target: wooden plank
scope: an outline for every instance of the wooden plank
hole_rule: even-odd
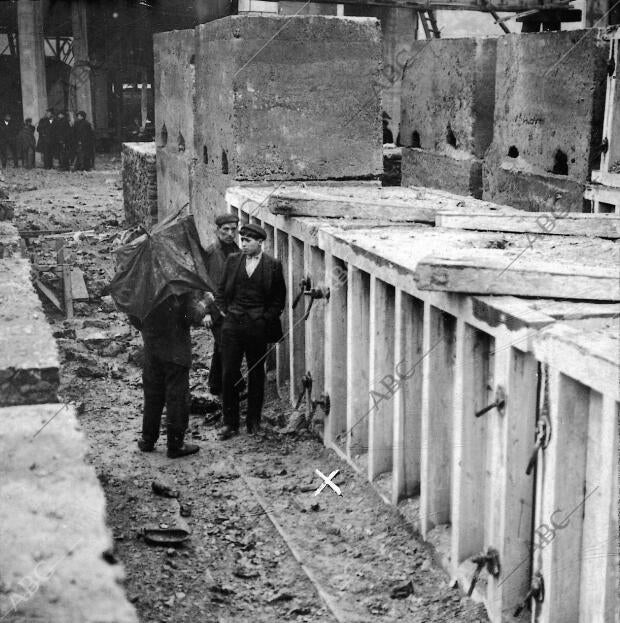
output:
[[[593,491],[585,489],[589,402],[590,392],[588,388],[551,368],[549,375],[549,410],[551,425],[551,438],[545,452],[539,452],[538,469],[543,473],[542,490],[537,491],[542,506],[542,523],[535,533],[534,566],[542,572],[545,584],[545,600],[540,606],[538,622],[543,623],[579,623],[579,588],[581,580],[581,559],[582,553],[584,498]],[[558,530],[554,524],[565,526]]]
[[[375,480],[381,473],[392,471],[393,435],[393,395],[399,390],[395,385],[393,374],[395,364],[394,357],[394,316],[395,312],[394,301],[394,289],[371,275],[370,284],[370,307],[369,372],[370,388],[368,400],[369,420],[369,440],[368,475],[370,481]]]
[[[561,264],[528,259],[524,254],[512,264],[504,258],[487,254],[481,250],[450,256],[429,256],[418,262],[414,277],[418,288],[425,290],[459,292],[463,293],[526,296],[530,297],[612,301],[620,301],[620,282],[617,268],[598,267],[594,268],[575,264]]]
[[[262,226],[265,230],[267,237],[263,245],[264,251],[270,255],[275,256],[274,243],[274,228],[270,225],[261,221],[258,224]],[[269,345],[265,361],[266,371],[272,373],[271,377],[276,370],[277,364],[277,346]],[[277,382],[277,371],[276,373],[276,384]]]
[[[368,274],[358,270],[349,265],[347,283],[347,395],[349,399],[347,403],[347,454],[352,458],[357,454],[363,454],[367,452],[368,446],[368,403],[369,381],[369,344],[370,284]]]
[[[305,329],[303,317],[305,300],[300,300],[295,309],[291,306],[300,289],[300,282],[304,276],[304,243],[293,236],[289,236],[288,257],[289,309],[289,342],[290,388],[291,402],[296,403],[301,389],[301,378],[305,373]]]
[[[74,300],[89,300],[89,295],[84,278],[84,274],[78,267],[70,267],[70,279],[71,295]]]
[[[588,426],[586,480],[586,491],[594,491],[584,505],[581,579],[580,594],[580,621],[603,623],[614,619],[615,603],[617,599],[615,580],[619,563],[618,548],[618,403],[611,398],[591,391]]]
[[[292,290],[293,286],[289,277],[289,241],[289,237],[286,233],[274,228],[274,256],[282,262],[284,275],[287,282],[287,294],[285,308],[281,318],[284,337],[276,346],[276,378],[279,395],[281,399],[288,398],[292,397],[290,385],[290,341],[289,324],[290,306],[294,294]]]
[[[466,324],[458,317],[456,323],[455,356],[453,391],[453,434],[452,479],[453,483],[451,548],[453,565],[458,566],[461,562],[482,551],[484,542],[485,520],[484,521],[487,422],[494,414],[487,414],[477,419],[473,414],[492,402],[489,386],[489,339]]]
[[[499,550],[502,569],[499,579],[489,578],[487,605],[491,620],[500,620],[501,613],[512,612],[523,599],[529,589],[531,574],[530,554],[534,493],[533,478],[525,475],[525,469],[531,453],[535,427],[537,395],[537,361],[530,353],[522,353],[513,348],[510,332],[506,331],[494,341],[493,366],[494,386],[500,385],[505,389],[506,403],[503,413],[492,412],[489,421],[490,428],[488,462],[490,475],[487,496],[489,511],[486,542]]]
[[[37,287],[55,306],[58,310],[62,312],[64,311],[63,307],[61,303],[54,292],[50,289],[42,282],[38,278],[34,282]]]
[[[525,327],[536,329],[546,326],[554,322],[554,318],[546,313],[546,305],[542,305],[543,309],[539,310],[532,308],[533,301],[520,299],[510,296],[477,296],[471,297],[473,315],[492,326],[504,325],[511,330],[515,330]]]
[[[493,231],[523,233],[599,237],[613,239],[620,239],[620,216],[593,214],[564,214],[560,215],[548,212],[532,213],[515,210],[516,214],[506,214],[499,212],[450,212],[446,211],[438,213],[436,219],[436,226],[457,229],[484,231]]]
[[[329,394],[331,402],[331,409],[327,425],[324,431],[324,439],[326,445],[336,441],[337,437],[346,431],[347,425],[347,287],[347,269],[343,262],[329,254],[325,254],[325,278],[326,284],[330,289],[330,298],[325,309],[325,390]]]
[[[609,318],[620,317],[620,304],[592,303],[560,301],[546,300],[541,302],[537,301],[529,301],[531,308],[557,320],[577,320],[591,318]]]
[[[435,525],[450,523],[451,474],[453,389],[455,358],[455,319],[426,303],[424,309],[422,403],[422,435],[420,511],[420,521],[421,531],[424,539]]]
[[[423,332],[423,321],[424,307],[423,302],[403,293],[401,289],[396,289],[395,299],[394,368],[393,375],[401,384],[393,400],[394,410],[394,453],[392,503],[396,505],[401,498],[419,495],[420,488],[421,419]]]
[[[58,270],[58,274],[61,280],[61,285],[63,293],[64,312],[67,318],[73,318],[73,303],[71,293],[71,268],[65,261],[64,244],[61,239],[56,239],[56,255]]]

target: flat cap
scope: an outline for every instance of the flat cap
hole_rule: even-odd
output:
[[[240,236],[247,236],[253,238],[257,240],[266,240],[267,235],[264,229],[259,225],[249,223],[251,224],[246,224],[241,227],[240,232]]]
[[[230,223],[239,223],[239,217],[231,213],[226,214],[222,214],[218,215],[215,219],[215,224],[219,227],[225,224]]]

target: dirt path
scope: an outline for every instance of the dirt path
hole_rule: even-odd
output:
[[[76,318],[68,322],[46,305],[62,353],[62,400],[76,403],[91,446],[90,459],[97,471],[108,501],[108,521],[115,538],[115,555],[126,568],[126,591],[144,623],[321,621],[378,622],[486,621],[482,608],[461,597],[459,590],[449,587],[447,577],[435,567],[426,548],[392,507],[384,504],[365,480],[308,434],[284,435],[279,430],[291,410],[272,396],[266,409],[267,428],[260,438],[243,435],[224,444],[217,441],[215,424],[206,425],[204,416],[192,415],[189,435],[202,446],[199,455],[178,461],[167,460],[162,440],[153,454],[142,454],[135,448],[141,425],[140,337],[101,293],[114,268],[110,250],[123,222],[118,161],[99,164],[104,169],[84,174],[37,170],[28,172],[9,170],[6,176],[18,203],[16,219],[19,228],[89,230],[93,232],[64,238],[71,259],[84,271],[92,300],[76,304]],[[148,546],[139,535],[142,525],[178,522],[179,501],[155,496],[150,485],[157,479],[180,491],[180,503],[192,512],[185,520],[193,531],[190,541],[177,549]],[[206,329],[194,332],[193,392],[198,395],[205,385],[211,342]],[[338,496],[327,487],[318,497],[313,494],[320,482],[313,469],[326,473],[340,469],[336,482],[344,495]],[[34,239],[32,248],[40,259],[52,260],[54,240]],[[411,582],[413,595],[392,599],[392,591]]]

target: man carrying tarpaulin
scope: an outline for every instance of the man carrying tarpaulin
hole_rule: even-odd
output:
[[[159,436],[162,408],[166,405],[167,455],[170,459],[194,454],[200,450],[197,445],[185,443],[184,438],[189,418],[189,375],[191,364],[191,348],[190,325],[199,325],[207,312],[209,301],[206,292],[214,289],[203,264],[198,238],[192,217],[174,218],[157,226],[153,231],[118,249],[119,269],[109,288],[119,308],[127,313],[132,324],[141,331],[144,344],[144,358],[143,379],[144,403],[142,435],[137,445],[142,452],[152,452]]]

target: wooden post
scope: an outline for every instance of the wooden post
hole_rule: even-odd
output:
[[[394,366],[393,376],[401,383],[393,401],[394,432],[393,439],[394,453],[392,503],[397,504],[401,498],[418,495],[420,490],[421,413],[422,383],[422,342],[424,306],[422,302],[396,288],[395,297]]]
[[[395,364],[394,359],[394,333],[395,312],[393,287],[371,275],[370,282],[370,304],[369,375],[370,385],[368,401],[369,419],[369,448],[368,473],[371,482],[380,474],[392,470],[393,458],[393,399],[398,390],[393,374]]]
[[[453,317],[444,313],[425,302],[424,313],[423,342],[422,418],[421,484],[420,501],[420,527],[424,539],[433,527],[450,521],[451,470],[453,390],[455,347],[454,343],[455,321]]]
[[[291,401],[295,403],[301,390],[300,380],[305,371],[305,328],[303,318],[305,301],[303,296],[296,308],[292,308],[292,302],[299,292],[300,282],[304,276],[304,243],[293,236],[289,236],[288,257],[288,281],[290,290],[289,321],[289,339],[290,391]]]
[[[457,568],[461,562],[481,551],[484,543],[485,521],[485,487],[487,422],[494,414],[490,412],[478,418],[473,414],[493,401],[488,387],[492,381],[489,377],[489,338],[472,328],[459,318],[456,323],[455,363],[453,392],[454,434],[452,476],[453,480],[451,548],[453,565]]]
[[[313,379],[312,395],[314,399],[318,399],[319,395],[324,391],[324,344],[325,334],[324,323],[325,309],[328,302],[324,299],[318,299],[313,302],[309,317],[305,322],[307,329],[305,337],[305,369],[310,371]],[[314,247],[309,243],[304,244],[304,273],[311,278],[313,288],[325,284],[325,269],[323,253],[320,249]],[[300,304],[306,307],[310,305],[310,297],[304,297]],[[322,418],[322,413],[319,407],[315,413],[315,418]]]
[[[64,241],[61,239],[56,239],[56,243],[58,271],[57,274],[59,275],[63,292],[64,306],[65,314],[67,318],[73,318],[73,304],[71,288],[71,273],[70,268],[66,262],[64,251]]]
[[[347,270],[343,262],[326,252],[325,259],[325,285],[330,288],[330,298],[325,308],[325,390],[330,395],[331,407],[330,415],[324,430],[324,440],[326,444],[335,442],[338,436],[346,431],[347,423],[347,312]]]
[[[369,349],[369,311],[370,295],[369,274],[348,265],[347,312],[347,397],[347,454],[352,457],[357,454],[365,454],[368,449],[368,413],[369,367],[368,357]]]
[[[262,226],[266,233],[267,237],[263,246],[266,253],[270,255],[274,256],[274,228],[261,220],[257,223]],[[266,369],[268,372],[272,372],[276,370],[276,351],[277,347],[272,344],[269,344],[266,359]],[[274,378],[272,374],[270,378]]]
[[[287,281],[287,294],[285,308],[281,318],[284,337],[278,344],[276,348],[276,374],[278,393],[281,399],[285,397],[290,398],[290,388],[289,384],[290,376],[289,351],[290,346],[289,323],[289,318],[291,302],[294,297],[294,284],[290,281],[289,274],[289,261],[288,252],[289,246],[288,235],[284,232],[274,228],[274,256],[282,262],[284,276]]]
[[[587,447],[586,492],[594,491],[584,505],[581,579],[580,596],[580,621],[599,623],[614,620],[615,603],[619,598],[616,592],[616,577],[619,565],[618,548],[618,423],[619,411],[617,402],[611,397],[591,391]]]
[[[536,421],[538,363],[532,354],[521,352],[511,346],[512,339],[509,331],[502,331],[495,340],[494,353],[494,386],[500,385],[505,389],[506,403],[502,414],[496,410],[482,417],[491,416],[488,421],[489,430],[487,501],[488,512],[486,546],[493,546],[500,552],[501,574],[498,579],[489,578],[487,601],[491,619],[501,618],[501,612],[512,612],[518,604],[522,602],[530,587],[531,569],[530,556],[534,498],[534,477],[525,475],[525,468],[531,455]]]
[[[581,565],[583,529],[584,498],[591,493],[595,486],[602,484],[599,477],[594,483],[586,483],[587,433],[590,391],[587,387],[551,368],[549,376],[549,408],[551,423],[551,436],[549,444],[542,457],[539,451],[538,469],[543,472],[543,484],[539,499],[542,510],[542,523],[536,527],[534,534],[534,567],[542,572],[545,584],[545,601],[541,604],[538,622],[543,623],[577,623],[579,619],[579,589],[581,582]],[[557,530],[553,523],[565,526]],[[607,538],[605,534],[595,536],[601,539]],[[585,490],[585,484],[591,485],[591,489]]]

